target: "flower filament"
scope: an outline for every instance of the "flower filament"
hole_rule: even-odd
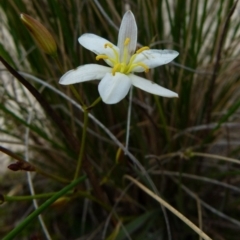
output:
[[[134,62],[135,59],[137,55],[144,51],[149,49],[149,47],[145,46],[137,50],[135,54],[131,55],[129,60],[128,61],[129,55],[128,50],[128,46],[131,40],[130,38],[126,38],[124,42],[123,54],[122,61],[120,59],[120,55],[116,48],[115,49],[111,43],[106,43],[104,44],[104,48],[109,48],[113,51],[114,55],[113,59],[109,56],[104,54],[100,54],[96,56],[96,60],[101,60],[99,59],[107,60],[111,62],[113,66],[112,71],[113,77],[117,71],[124,74],[128,74],[134,71],[134,67],[135,68],[139,66],[143,68],[145,72],[149,72],[149,67],[145,64],[142,62]]]

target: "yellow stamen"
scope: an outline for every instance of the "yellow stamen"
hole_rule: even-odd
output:
[[[108,59],[109,57],[105,55],[97,55],[96,58],[97,61],[101,59]]]
[[[130,41],[130,38],[126,38],[124,44],[123,54],[120,60],[121,61],[126,65],[129,57],[128,47],[127,47]]]
[[[121,64],[119,63],[118,63],[113,67],[112,72],[113,76],[115,76],[115,73],[121,68]]]
[[[128,64],[128,66],[131,66],[132,65],[134,61],[137,56],[137,53],[136,53],[132,55]]]
[[[104,48],[107,48],[108,47],[112,49],[114,53],[115,57],[115,59],[112,59],[108,57],[110,61],[114,63],[118,61],[118,53],[116,49],[115,49],[111,43],[105,43],[104,46]],[[102,56],[101,54],[100,56]],[[105,57],[104,59],[106,59]]]
[[[146,73],[150,71],[149,70],[148,66],[140,62],[141,63],[138,63],[136,64],[144,68]]]
[[[145,50],[151,49],[147,46],[143,46],[145,47],[142,47],[138,50],[135,52],[138,54],[144,51]]]
[[[115,76],[116,72],[119,72],[124,74],[128,74],[132,72],[135,68],[139,67],[143,68],[146,73],[149,71],[149,67],[145,64],[141,62],[135,62],[135,60],[138,54],[144,51],[149,49],[149,47],[145,46],[136,51],[136,53],[132,55],[132,54],[128,52],[129,50],[129,46],[128,46],[131,40],[130,38],[126,38],[123,45],[123,49],[120,51],[124,51],[121,54],[121,60],[120,57],[119,49],[110,43],[108,42],[104,44],[104,48],[108,48],[108,47],[113,51],[113,55],[111,52],[106,51],[106,54],[100,54],[96,56],[96,60],[104,59],[109,65],[110,63],[112,67],[113,65],[112,71],[112,75]]]
[[[141,62],[136,63],[131,65],[130,66],[127,70],[127,74],[131,72],[132,72],[135,67],[140,66],[145,69],[146,74],[148,71],[149,73],[149,67],[143,63]]]
[[[114,46],[110,43],[108,43],[104,44],[105,49],[106,48],[108,47],[112,48]]]
[[[124,44],[124,46],[127,46],[129,44],[130,40],[130,38],[126,38]]]

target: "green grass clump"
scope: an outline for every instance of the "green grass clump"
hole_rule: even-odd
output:
[[[240,5],[231,0],[209,1],[173,1],[169,0],[129,1],[63,1],[49,0],[45,1],[1,0],[0,5],[1,34],[0,41],[0,54],[3,65],[0,66],[0,85],[1,139],[0,150],[8,157],[10,169],[22,169],[16,173],[5,168],[0,177],[0,227],[0,239],[30,239],[36,237],[50,239],[194,239],[239,239],[239,191],[238,185],[239,173],[239,137],[240,75],[238,58],[240,33],[238,13]],[[127,117],[130,100],[126,98],[114,106],[99,102],[93,108],[85,109],[99,97],[96,81],[63,87],[58,80],[64,73],[81,65],[96,62],[95,55],[79,45],[77,39],[84,33],[93,33],[116,43],[122,16],[128,8],[134,13],[138,27],[138,45],[159,49],[175,49],[180,55],[170,64],[159,67],[140,75],[179,94],[179,99],[157,97],[134,87],[133,92],[130,128],[127,128]],[[28,14],[43,24],[53,36],[58,47],[57,56],[53,58],[41,51],[28,30],[20,20],[20,13]],[[128,151],[125,147],[127,133],[130,133]],[[84,175],[76,186],[73,181]],[[191,222],[186,226],[186,219],[180,217],[180,213]]]

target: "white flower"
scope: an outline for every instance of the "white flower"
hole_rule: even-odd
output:
[[[178,52],[171,50],[157,50],[155,49],[151,50],[147,47],[143,47],[135,52],[137,43],[137,27],[134,16],[131,11],[127,11],[123,17],[120,28],[117,47],[105,39],[93,34],[83,34],[78,40],[81,45],[87,49],[97,54],[96,60],[102,59],[111,67],[108,67],[96,64],[89,64],[81,66],[76,69],[69,71],[62,76],[60,80],[60,84],[67,85],[97,79],[101,80],[98,86],[99,93],[103,101],[108,104],[115,104],[122,100],[127,94],[131,86],[132,85],[150,93],[166,97],[178,97],[178,94],[160,86],[146,79],[140,77],[133,74],[135,72],[148,72],[150,68],[153,68],[171,62],[174,58],[178,56]]]

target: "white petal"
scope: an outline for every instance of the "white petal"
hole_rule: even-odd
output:
[[[59,83],[63,85],[73,84],[76,83],[93,80],[98,79],[98,80],[103,78],[106,74],[112,71],[112,68],[107,67],[95,64],[86,64],[88,65],[84,65],[77,68],[69,71],[64,74],[60,79]]]
[[[131,55],[135,52],[137,43],[137,27],[136,23],[135,18],[132,12],[129,9],[124,15],[121,24],[118,37],[118,43],[117,45],[120,50],[120,58],[122,62],[123,55],[124,43],[127,37],[128,38],[131,40],[127,46],[128,57],[127,61]]]
[[[86,33],[87,34],[83,34],[78,40],[81,45],[85,48],[93,52],[98,55],[106,55],[110,58],[114,59],[119,58],[119,48],[107,40],[94,34],[90,34]],[[117,57],[113,50],[109,47],[105,47],[105,45],[106,43],[111,44],[116,52],[117,53]],[[113,65],[109,60],[105,60],[105,61],[108,65],[113,66]]]
[[[128,76],[120,73],[116,73],[114,77],[111,73],[107,73],[103,79],[100,82],[98,86],[99,93],[103,101],[104,102],[108,104],[113,104],[117,103],[123,99],[127,94],[129,90],[131,85],[131,81]]]
[[[176,51],[172,50],[160,50],[154,49],[152,50],[146,50],[138,54],[137,55],[133,62],[134,63],[140,62],[146,65],[150,68],[154,68],[158,66],[166,64],[170,62],[180,54]],[[142,72],[146,69],[142,68],[144,67],[138,66],[133,69],[133,72]]]
[[[148,80],[132,74],[128,75],[131,80],[133,85],[143,90],[152,94],[153,94],[165,97],[178,97],[178,94],[174,92],[160,86],[159,85],[152,82]]]

